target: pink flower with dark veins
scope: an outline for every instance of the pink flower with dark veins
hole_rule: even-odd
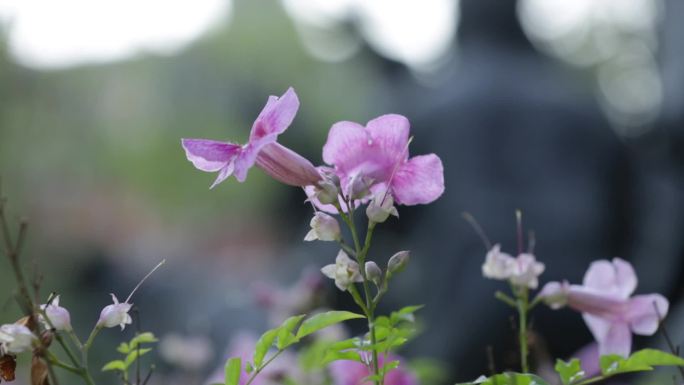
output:
[[[638,280],[631,263],[615,257],[612,261],[602,260],[593,262],[584,277],[583,285],[572,285],[565,282],[548,282],[539,294],[550,307],[557,309],[566,305],[581,312],[586,323],[599,345],[600,355],[615,354],[627,357],[630,353],[632,344],[632,333],[640,335],[653,335],[657,330],[661,318],[666,316],[669,306],[668,300],[660,294],[652,294],[631,296],[636,288]]]
[[[219,173],[211,188],[233,175],[238,181],[243,182],[246,178],[249,169],[255,164],[273,178],[285,184],[296,186],[304,186],[316,184],[321,178],[314,166],[305,158],[293,151],[277,143],[278,136],[284,132],[292,122],[299,107],[299,100],[294,90],[290,88],[280,97],[270,96],[265,106],[253,124],[250,134],[248,143],[244,145],[205,139],[182,139],[182,145],[186,153],[186,157],[198,169],[202,171]]]
[[[331,127],[326,143],[323,148],[323,161],[334,167],[335,174],[339,177],[344,195],[366,202],[373,192],[387,191],[397,204],[407,205],[426,204],[435,201],[444,191],[443,165],[439,157],[434,154],[423,155],[410,158],[408,152],[410,123],[406,117],[395,114],[387,114],[371,120],[364,126],[354,122],[344,121],[336,123]],[[321,205],[320,209],[332,211],[330,205]],[[309,197],[313,192],[309,187]]]

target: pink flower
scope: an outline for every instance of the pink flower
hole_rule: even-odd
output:
[[[323,160],[328,164],[334,166],[334,172],[339,177],[343,193],[348,196],[365,201],[362,195],[369,192],[388,191],[396,203],[405,205],[426,204],[435,201],[444,191],[443,165],[439,157],[434,154],[425,155],[409,158],[408,152],[410,123],[403,115],[388,114],[369,121],[365,127],[357,123],[345,121],[335,123],[330,130],[327,141],[323,148]],[[331,206],[323,206],[323,210],[330,211]]]
[[[290,88],[280,97],[270,96],[265,106],[253,124],[248,143],[244,145],[203,139],[182,139],[182,145],[186,153],[186,157],[198,169],[202,171],[219,173],[211,188],[222,182],[231,175],[235,175],[236,179],[241,182],[245,180],[249,169],[255,164],[276,180],[289,185],[300,186],[312,185],[321,179],[319,173],[309,161],[293,151],[277,143],[277,137],[287,129],[292,122],[299,107],[299,100],[294,90]]]
[[[583,285],[571,285],[566,282],[551,282],[545,285],[539,295],[544,298],[545,302],[555,309],[566,305],[581,312],[586,323],[599,345],[600,355],[617,354],[627,357],[631,351],[632,333],[640,335],[652,335],[657,331],[660,319],[668,313],[669,301],[659,294],[638,295],[630,298],[637,285],[637,277],[631,264],[619,258],[615,258],[611,261],[603,260],[593,262],[584,277]]]
[[[373,381],[361,381],[372,374],[368,367],[364,364],[356,361],[346,360],[334,361],[329,366],[331,376],[333,381],[333,385],[370,385]],[[385,376],[384,385],[418,385],[418,379],[401,365],[398,368],[390,370]],[[398,360],[398,356],[390,355],[386,358],[391,361]],[[379,361],[381,368],[385,359],[380,355]]]

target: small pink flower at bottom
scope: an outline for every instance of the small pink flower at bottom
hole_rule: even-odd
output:
[[[374,382],[363,379],[373,374],[365,364],[356,361],[346,360],[332,362],[329,367],[331,376],[333,381],[333,385],[370,385]],[[384,381],[384,385],[420,385],[415,375],[408,371],[401,364],[398,368],[390,370],[385,376]],[[381,355],[378,360],[381,368],[385,361],[389,361],[402,360],[394,355],[389,355],[386,359]]]
[[[593,262],[584,277],[583,285],[572,285],[565,282],[548,282],[539,294],[549,306],[555,309],[566,306],[581,312],[586,323],[599,345],[600,355],[615,354],[627,357],[630,353],[632,345],[632,334],[645,335],[652,335],[657,331],[661,317],[666,317],[669,307],[668,299],[659,294],[638,295],[630,297],[636,288],[638,280],[631,263],[615,257],[612,261],[604,260]]]
[[[303,186],[312,185],[319,181],[321,177],[315,167],[305,158],[293,151],[277,143],[278,136],[286,130],[293,120],[299,107],[299,100],[294,90],[290,88],[280,97],[270,96],[266,105],[258,116],[252,127],[248,143],[244,145],[204,139],[182,139],[182,145],[186,153],[186,157],[198,169],[202,171],[219,173],[211,188],[222,182],[231,175],[235,175],[236,179],[241,182],[245,180],[249,169],[255,164],[275,179],[286,184],[297,186]]]

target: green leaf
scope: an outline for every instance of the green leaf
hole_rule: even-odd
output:
[[[123,342],[117,347],[117,351],[123,354],[128,354],[130,351],[130,349],[127,343]]]
[[[126,365],[123,361],[119,360],[115,360],[110,362],[103,366],[102,371],[115,371],[113,370],[122,371],[126,371],[127,369]]]
[[[143,348],[145,349],[138,349],[134,350],[128,354],[125,360],[126,369],[127,368],[133,363],[141,356],[151,351],[153,349],[147,348]]]
[[[245,367],[245,371],[249,374],[250,374],[254,371],[254,367],[253,366],[250,362],[246,362]]]
[[[225,369],[225,385],[238,385],[239,383],[241,372],[242,363],[241,362],[241,358],[231,358],[226,362]]]
[[[408,306],[403,308],[398,311],[391,313],[390,318],[393,326],[400,322],[404,321],[413,323],[415,320],[414,313],[419,310],[424,306],[422,305],[415,306]]]
[[[570,383],[584,378],[585,374],[580,365],[580,360],[575,358],[569,362],[565,362],[559,359],[556,361],[555,368],[556,371],[559,375],[563,384],[566,385],[570,384]]]
[[[300,339],[319,330],[344,321],[352,319],[366,318],[362,315],[346,311],[328,311],[330,312],[320,313],[315,315],[305,320],[300,327],[296,335],[296,337]]]
[[[257,369],[261,367],[264,358],[274,341],[278,333],[278,328],[267,331],[261,336],[257,342],[255,347],[255,351],[253,356],[254,366]]]
[[[290,317],[284,321],[282,325],[278,329],[277,340],[276,345],[279,350],[282,350],[291,345],[299,341],[299,340],[293,333],[294,329],[298,326],[305,315],[299,315]]]
[[[141,333],[135,336],[129,343],[129,351],[136,349],[140,344],[147,343],[153,343],[158,341],[158,339],[152,334],[154,333],[146,332],[145,333]]]
[[[360,355],[357,351],[350,350],[344,351],[336,351],[330,350],[326,352],[321,365],[326,365],[332,362],[340,360],[349,360],[359,362],[363,362],[363,361]]]
[[[498,374],[488,378],[483,381],[477,383],[477,385],[549,385],[544,379],[532,374],[525,374],[509,372]],[[473,382],[457,384],[455,385],[472,385]]]
[[[628,365],[667,366],[684,366],[684,359],[678,356],[655,349],[644,349],[633,353],[627,360]]]

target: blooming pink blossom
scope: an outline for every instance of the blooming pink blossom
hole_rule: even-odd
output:
[[[314,166],[305,158],[293,151],[277,143],[278,136],[286,130],[292,122],[299,107],[299,100],[294,90],[290,88],[280,97],[270,96],[265,106],[253,124],[248,143],[244,145],[204,139],[182,139],[182,145],[186,153],[186,157],[198,169],[202,171],[219,173],[211,188],[222,182],[231,175],[235,176],[238,181],[243,182],[246,178],[249,169],[255,164],[275,179],[286,184],[297,186],[303,186],[315,184],[321,178]]]
[[[652,335],[657,331],[660,319],[668,313],[669,301],[660,294],[639,295],[630,297],[636,288],[638,280],[631,264],[619,258],[615,258],[611,261],[603,260],[593,262],[584,277],[583,285],[571,285],[566,282],[551,282],[545,285],[539,295],[555,310],[566,305],[581,312],[586,323],[599,345],[600,355],[613,354],[628,356],[631,350],[632,340],[632,333],[640,335]]]
[[[333,381],[333,385],[370,385],[373,381],[362,381],[367,377],[373,374],[366,365],[357,361],[345,360],[341,360],[330,363],[330,373]],[[385,375],[384,382],[385,385],[419,385],[418,381],[415,375],[404,368],[402,364],[399,367],[391,370]],[[386,360],[381,354],[378,360],[381,368],[385,361],[390,361],[399,360],[399,356],[389,355]]]
[[[444,191],[443,165],[439,157],[434,154],[423,155],[409,158],[408,152],[410,123],[406,117],[394,114],[388,114],[369,121],[365,127],[357,123],[346,121],[336,123],[331,127],[327,141],[323,148],[323,160],[328,164],[334,166],[334,171],[339,178],[345,195],[362,200],[364,192],[388,191],[396,203],[405,205],[426,204],[436,200]],[[331,211],[332,206],[320,206],[322,210]]]
[[[500,250],[500,245],[496,243],[487,254],[485,262],[482,266],[482,274],[487,278],[498,280],[507,280],[516,286],[534,289],[538,288],[538,277],[545,271],[545,265],[537,261],[534,255],[530,253],[520,253],[516,258]]]

